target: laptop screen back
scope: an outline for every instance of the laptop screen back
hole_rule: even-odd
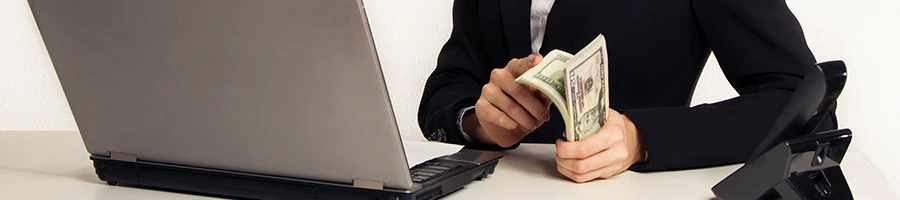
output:
[[[349,184],[354,179],[382,181],[387,188],[408,189],[412,185],[398,132],[361,1],[231,0],[31,0],[30,5],[86,146],[91,154],[105,156],[109,151],[135,154],[138,160],[206,168],[302,178]]]

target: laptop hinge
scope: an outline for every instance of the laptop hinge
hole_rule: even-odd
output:
[[[383,190],[384,188],[384,183],[379,181],[374,181],[359,179],[352,179],[353,183],[353,186],[359,188],[373,189],[378,190]]]
[[[108,152],[110,159],[120,161],[131,162],[135,162],[137,161],[137,157],[135,154],[116,152],[112,151],[108,151]]]

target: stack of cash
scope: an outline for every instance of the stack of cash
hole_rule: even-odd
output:
[[[516,82],[532,86],[550,97],[562,115],[566,125],[566,137],[568,141],[577,141],[582,140],[596,133],[605,122],[607,117],[607,110],[609,102],[607,74],[607,67],[608,63],[605,38],[601,33],[588,45],[574,55],[560,50],[553,50],[544,57],[543,61],[517,78]]]

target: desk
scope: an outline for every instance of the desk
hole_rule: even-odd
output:
[[[474,182],[463,189],[452,194],[444,199],[578,199],[697,199],[708,200],[714,197],[709,188],[736,169],[740,166],[733,165],[702,169],[651,173],[637,173],[629,171],[610,179],[578,184],[569,181],[556,171],[554,160],[555,147],[547,144],[523,144],[518,149],[507,151],[493,175],[483,180]],[[208,197],[117,186],[109,186],[97,178],[78,132],[0,132],[0,199],[212,199]],[[886,182],[864,157],[857,152],[849,152],[841,164],[856,199],[896,199]]]

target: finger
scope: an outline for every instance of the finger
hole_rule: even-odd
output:
[[[599,129],[597,133],[580,141],[568,142],[558,139],[556,143],[557,151],[557,156],[564,158],[574,158],[583,159],[610,148],[614,144],[622,141],[623,137],[624,136],[611,126],[604,126]]]
[[[520,125],[528,129],[534,128],[537,122],[534,117],[529,114],[528,111],[508,96],[499,88],[491,84],[487,84],[484,88],[482,95],[482,97],[515,121]]]
[[[525,86],[529,91],[530,92],[534,93],[536,96],[538,93],[542,93],[541,91],[529,85],[525,85]]]
[[[610,178],[624,171],[625,170],[620,167],[612,165],[601,168],[585,173],[577,173],[561,166],[557,164],[557,170],[562,174],[574,181],[580,183],[582,183],[597,179],[597,178],[601,178],[605,179]]]
[[[498,145],[505,148],[510,147],[516,144],[523,139],[526,135],[530,133],[530,130],[501,130],[499,131],[494,131],[490,134],[491,140],[495,142]]]
[[[576,159],[562,158],[557,155],[556,160],[557,164],[569,170],[579,174],[584,174],[610,165],[623,163],[627,158],[627,152],[618,148],[611,148],[589,157],[584,159]]]
[[[519,59],[512,59],[508,62],[506,67],[503,69],[507,69],[514,77],[518,77],[531,68],[537,64],[531,64],[538,60],[537,57],[540,56],[536,54],[532,54],[527,57]]]
[[[552,99],[544,93],[541,92],[536,95],[541,102],[545,107],[549,108],[550,104],[552,103]]]
[[[526,85],[520,84],[514,81],[515,78],[505,70],[495,69],[492,73],[491,78],[491,82],[495,82],[498,87],[502,89],[504,93],[510,96],[530,114],[534,119],[538,119],[541,121],[548,120],[547,116],[549,112],[548,108],[542,105],[545,105],[530,91]]]
[[[531,64],[531,67],[535,66],[541,63],[543,59],[543,56],[539,54],[531,54],[534,55],[534,59],[533,57]]]
[[[501,111],[488,101],[484,99],[479,99],[476,103],[476,114],[480,122],[488,122],[496,125],[502,128],[510,130],[510,129],[514,129],[519,125],[502,111]]]
[[[532,94],[538,98],[538,99],[541,103],[544,109],[548,111],[546,115],[545,114],[545,119],[548,120],[550,119],[550,111],[549,113],[550,105],[553,103],[551,98],[541,91],[531,86],[527,85],[525,85]]]

